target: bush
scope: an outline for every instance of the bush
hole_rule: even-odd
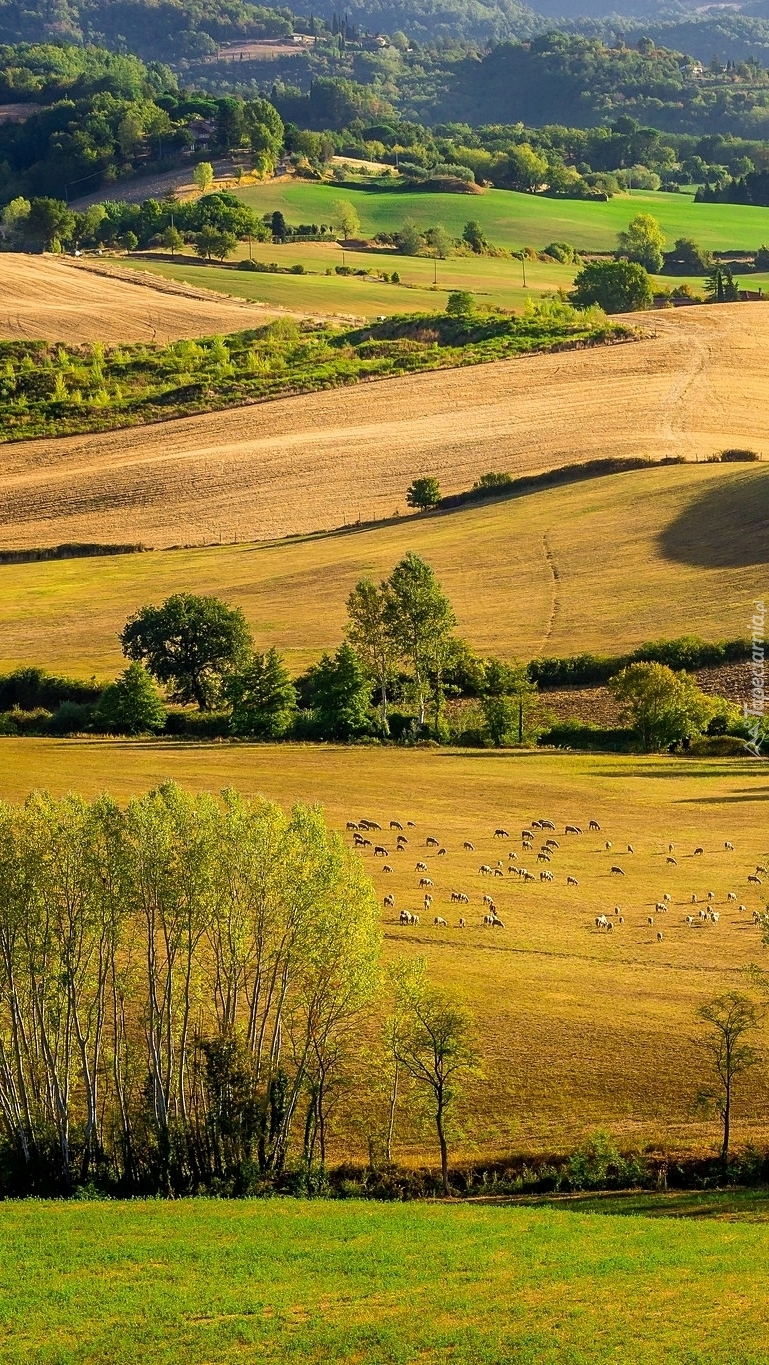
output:
[[[753,462],[760,461],[762,457],[758,452],[748,449],[743,449],[736,448],[724,450],[720,454],[720,460],[723,462]]]
[[[31,711],[42,708],[52,712],[64,701],[84,703],[97,701],[103,688],[94,680],[85,681],[50,674],[44,669],[32,666],[15,670],[11,674],[0,675],[0,712],[18,708],[23,711]]]
[[[576,720],[566,720],[556,724],[541,734],[538,741],[540,746],[566,748],[592,752],[606,752],[625,753],[634,751],[637,746],[634,734],[630,729],[619,727],[601,727],[593,723]]]
[[[14,727],[17,734],[23,735],[27,734],[40,735],[47,732],[52,712],[42,707],[26,710],[15,706],[11,711],[6,713],[6,718]]]
[[[570,1186],[576,1190],[628,1188],[643,1185],[648,1178],[648,1165],[640,1153],[623,1157],[609,1134],[599,1130],[589,1138],[570,1156],[567,1166],[567,1174]]]
[[[95,709],[93,703],[80,703],[72,701],[63,701],[55,711],[48,722],[47,729],[50,734],[65,735],[85,732],[91,728]]]
[[[260,264],[252,259],[244,259],[237,263],[237,269],[247,271],[258,272],[260,269]]]
[[[576,248],[569,243],[559,242],[552,242],[545,247],[542,254],[548,256],[563,264],[571,264],[577,261],[578,255]]]
[[[227,737],[230,732],[230,721],[228,713],[219,711],[195,711],[173,710],[168,713],[165,726],[165,733],[176,737],[192,739],[210,739]]]
[[[446,311],[449,316],[460,317],[470,316],[474,311],[474,298],[472,293],[468,291],[454,291],[449,294],[446,307]]]
[[[592,261],[585,265],[575,278],[575,287],[569,298],[576,307],[599,306],[608,314],[642,310],[650,307],[654,301],[650,278],[644,266],[636,262],[624,260],[612,261]]]
[[[512,476],[506,472],[489,472],[482,475],[476,480],[472,486],[474,490],[487,489],[492,489],[500,487],[504,487],[513,483]]]

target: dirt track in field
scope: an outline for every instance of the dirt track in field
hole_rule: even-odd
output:
[[[414,475],[437,474],[445,493],[467,488],[485,470],[506,470],[516,474],[613,455],[702,459],[728,446],[749,446],[769,456],[769,306],[745,304],[691,308],[636,317],[648,333],[640,342],[401,378],[106,434],[0,446],[0,546],[40,546],[75,540],[140,541],[157,546],[277,537],[387,516],[404,507],[404,492]]]
[[[209,291],[127,271],[106,263],[82,263],[70,259],[0,252],[0,340],[42,339],[71,345],[98,340],[107,343],[150,342],[230,332],[258,325],[283,311],[244,301],[235,301]]]

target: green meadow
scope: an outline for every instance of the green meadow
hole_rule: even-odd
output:
[[[554,199],[491,188],[478,195],[362,190],[355,182],[341,185],[284,179],[240,189],[239,196],[260,214],[280,209],[291,224],[332,221],[335,201],[341,198],[351,200],[360,218],[363,233],[370,235],[395,228],[409,218],[424,228],[440,222],[451,234],[460,235],[467,220],[476,219],[494,244],[515,249],[527,244],[540,250],[551,241],[562,240],[584,250],[613,250],[617,234],[637,212],[653,213],[671,242],[679,236],[691,236],[707,248],[753,250],[769,239],[769,209],[732,205],[696,204],[691,194],[640,192],[619,196],[605,203]]]
[[[693,1217],[612,1216],[551,1207],[301,1201],[297,1200],[98,1203],[5,1203],[0,1244],[0,1355],[5,1365],[217,1365],[257,1361],[311,1365],[439,1365],[663,1365],[764,1365],[769,1348],[765,1290],[769,1229],[756,1218],[755,1200],[727,1201],[712,1197],[700,1200]],[[687,1214],[673,1200],[669,1212]]]
[[[754,249],[769,239],[769,209],[695,204],[691,195],[636,193],[601,204],[554,200],[492,189],[479,196],[362,191],[353,186],[280,180],[240,190],[241,197],[262,214],[280,209],[291,224],[330,222],[337,198],[351,199],[361,219],[361,233],[372,238],[378,231],[393,231],[412,218],[424,228],[439,223],[458,238],[469,218],[478,219],[492,244],[514,250],[528,245],[540,251],[552,241],[565,241],[583,250],[612,250],[618,233],[636,212],[651,212],[661,223],[671,245],[678,236],[690,236],[711,249]],[[446,260],[400,255],[388,249],[344,250],[337,242],[317,243],[290,240],[284,244],[255,243],[250,250],[254,260],[287,268],[301,265],[306,274],[258,274],[200,261],[188,250],[174,259],[133,255],[124,264],[230,295],[299,311],[371,317],[407,312],[426,312],[444,308],[450,291],[469,290],[482,302],[519,310],[528,296],[570,289],[576,269],[571,265],[485,256],[453,256]],[[400,285],[369,278],[336,275],[335,267],[343,264],[356,271],[399,273]],[[658,283],[666,288],[686,282],[698,293],[703,289],[702,277],[660,277]],[[769,292],[769,273],[742,276],[737,282]],[[241,243],[232,261],[246,259],[249,249]]]

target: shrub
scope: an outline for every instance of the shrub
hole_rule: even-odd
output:
[[[648,1177],[647,1163],[639,1153],[623,1157],[610,1135],[601,1130],[589,1137],[570,1157],[567,1166],[567,1175],[571,1187],[578,1190],[623,1188],[642,1185]]]
[[[244,259],[237,263],[237,269],[247,271],[256,272],[260,270],[260,264],[252,259]]]
[[[97,701],[103,688],[94,680],[86,681],[48,674],[44,669],[35,666],[18,669],[8,675],[0,675],[0,710],[5,711],[15,707],[27,712],[42,708],[52,712],[64,701],[84,703]]]
[[[748,449],[743,449],[736,448],[724,450],[720,454],[720,460],[723,462],[753,462],[760,461],[762,457],[758,452]]]
[[[490,489],[507,486],[513,483],[512,476],[506,472],[489,472],[482,475],[476,480],[472,486],[474,490],[485,489]]]
[[[95,708],[93,704],[70,701],[64,701],[57,708],[51,717],[46,728],[49,733],[63,735],[81,733],[91,728]]]
[[[578,258],[577,249],[568,243],[560,242],[553,242],[544,247],[543,254],[550,257],[563,264],[573,264]]]
[[[621,727],[602,727],[592,723],[572,719],[556,723],[538,737],[540,746],[566,748],[594,752],[609,752],[624,753],[631,752],[637,747],[635,737],[631,730]]]
[[[97,707],[97,719],[117,732],[136,735],[142,733],[162,730],[166,722],[166,709],[148,672],[137,662],[132,662],[124,671],[103,693]]]
[[[468,291],[454,291],[449,294],[446,307],[446,311],[450,316],[463,317],[471,315],[474,311],[474,298],[472,293]]]

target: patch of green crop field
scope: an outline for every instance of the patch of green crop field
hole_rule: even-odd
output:
[[[0,1353],[6,1365],[203,1365],[263,1361],[283,1365],[404,1365],[408,1362],[461,1365],[662,1365],[764,1365],[769,1348],[764,1279],[769,1230],[759,1224],[574,1214],[543,1208],[273,1200],[261,1202],[5,1203],[0,1256]]]

